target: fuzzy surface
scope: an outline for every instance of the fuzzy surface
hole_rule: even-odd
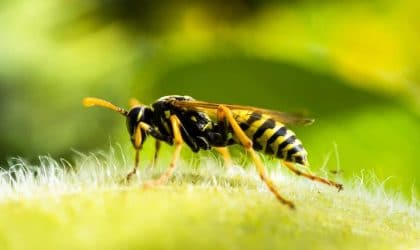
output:
[[[166,162],[154,168],[142,168],[131,184],[121,184],[120,180],[129,169],[130,164],[106,155],[93,155],[82,155],[73,168],[64,161],[58,162],[48,157],[41,157],[38,165],[32,167],[20,160],[14,161],[11,170],[1,172],[0,183],[0,249],[7,249],[306,249],[420,249],[420,236],[418,203],[415,197],[408,201],[398,195],[385,192],[381,183],[375,182],[374,177],[361,175],[351,180],[341,180],[345,185],[343,191],[338,192],[333,188],[296,176],[283,169],[270,170],[270,175],[283,195],[294,202],[297,208],[294,212],[278,202],[260,180],[252,166],[227,168],[215,159],[201,159],[199,164],[183,161],[167,185],[147,190],[140,189],[142,181],[155,178],[165,169]]]

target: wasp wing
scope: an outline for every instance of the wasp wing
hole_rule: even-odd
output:
[[[173,100],[175,101],[170,102],[175,106],[182,108],[192,109],[205,112],[215,116],[217,111],[217,108],[221,105],[225,106],[232,110],[246,110],[251,112],[255,112],[269,116],[275,120],[285,124],[292,125],[308,125],[313,123],[314,119],[302,117],[301,115],[282,112],[254,107],[250,106],[234,105],[226,104],[219,104],[200,101],[191,100],[185,101]]]

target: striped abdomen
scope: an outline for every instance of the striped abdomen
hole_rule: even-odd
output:
[[[294,132],[286,128],[284,124],[274,120],[269,116],[257,112],[238,110],[234,110],[233,113],[235,119],[248,137],[252,140],[254,149],[290,162],[295,162],[304,165],[308,165],[306,149],[305,151],[300,140],[296,138]]]

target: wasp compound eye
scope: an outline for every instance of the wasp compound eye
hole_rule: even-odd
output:
[[[135,107],[128,112],[126,123],[129,134],[132,135],[134,132],[138,123],[141,121],[142,116],[144,112],[142,107]]]

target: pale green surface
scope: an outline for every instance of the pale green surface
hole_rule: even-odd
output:
[[[34,161],[39,154],[70,158],[72,148],[84,152],[106,148],[109,143],[121,143],[131,153],[132,149],[122,117],[105,110],[82,108],[81,99],[87,96],[98,96],[127,109],[129,97],[135,97],[147,105],[162,96],[172,94],[190,95],[204,101],[249,105],[287,112],[303,112],[317,120],[311,127],[292,127],[307,150],[312,167],[318,170],[329,154],[331,159],[328,169],[341,168],[346,179],[363,170],[372,171],[382,180],[392,177],[387,183],[387,188],[404,192],[409,197],[412,187],[419,193],[418,149],[420,145],[420,40],[418,12],[420,1],[411,0],[395,1],[386,0],[364,1],[233,1],[227,5],[211,0],[189,1],[151,1],[147,2],[109,0],[105,1],[3,0],[0,5],[0,166],[5,167],[9,157],[18,156]],[[340,157],[340,166],[334,159],[336,152]]]
[[[271,172],[282,193],[296,204],[298,210],[292,211],[277,202],[261,183],[252,168],[241,169],[237,166],[225,171],[217,162],[207,160],[197,168],[182,164],[169,185],[151,190],[139,190],[139,179],[127,187],[115,183],[126,169],[116,168],[118,161],[89,156],[80,161],[83,167],[79,172],[62,174],[49,158],[44,171],[39,177],[18,174],[17,183],[13,190],[6,182],[6,174],[1,178],[0,229],[0,249],[234,249],[414,249],[419,243],[419,213],[416,199],[409,203],[384,192],[380,184],[374,183],[367,189],[364,183],[369,182],[366,177],[345,183],[345,190],[339,193],[334,189],[313,183],[291,175],[284,171]],[[142,171],[142,179],[150,179],[151,171]]]

